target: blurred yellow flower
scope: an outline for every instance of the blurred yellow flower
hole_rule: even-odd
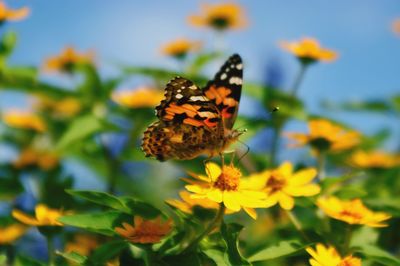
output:
[[[44,70],[51,71],[71,72],[73,67],[77,64],[92,64],[94,59],[94,53],[91,51],[84,53],[80,53],[76,51],[73,47],[69,46],[64,49],[61,54],[50,57],[44,61]]]
[[[33,104],[35,109],[42,112],[49,113],[56,117],[62,118],[66,118],[71,117],[77,114],[81,109],[81,104],[79,100],[75,98],[71,97],[67,97],[62,99],[53,99],[45,95],[38,95],[34,100]]]
[[[65,252],[75,252],[85,256],[87,256],[91,254],[93,250],[95,250],[99,245],[98,241],[96,236],[87,234],[76,234],[72,240],[72,241],[67,242],[65,246]]]
[[[34,130],[40,132],[44,132],[46,129],[46,125],[42,119],[37,115],[29,111],[25,111],[13,109],[11,110],[5,111],[2,116],[3,121],[9,126],[12,127],[24,129],[29,129]]]
[[[359,168],[389,168],[393,167],[400,166],[400,154],[392,154],[381,151],[362,151],[360,150],[355,152],[350,156],[349,161],[350,165]]]
[[[35,208],[35,217],[33,217],[19,210],[15,209],[12,212],[12,216],[19,221],[24,224],[30,225],[33,226],[63,226],[63,224],[56,219],[66,214],[61,210],[56,209],[52,209],[43,204],[38,204]]]
[[[290,146],[295,147],[306,145],[310,145],[315,151],[319,152],[328,151],[337,152],[352,148],[358,144],[360,140],[360,133],[352,130],[347,130],[327,120],[323,119],[316,119],[309,121],[308,126],[310,132],[309,134],[303,133],[286,133],[285,135],[291,139],[292,139],[298,142]]]
[[[170,199],[166,200],[166,203],[186,213],[191,214],[194,207],[197,206],[208,209],[217,209],[219,208],[219,204],[214,201],[213,201],[206,199],[202,199],[192,198],[190,193],[186,191],[182,190],[179,194],[182,200],[172,199]]]
[[[306,250],[312,257],[309,261],[311,266],[361,266],[361,259],[354,257],[351,255],[342,258],[334,247],[330,246],[326,247],[322,244],[318,243],[316,246],[315,250],[309,246]]]
[[[241,210],[241,208],[254,219],[258,216],[253,208],[264,208],[268,207],[265,201],[266,195],[262,192],[252,188],[253,185],[251,181],[245,182],[239,169],[232,166],[223,166],[222,169],[215,163],[210,162],[206,164],[207,176],[192,174],[190,175],[196,180],[190,179],[183,179],[190,184],[185,186],[187,190],[193,193],[190,197],[197,199],[203,199],[210,200],[217,203],[223,203],[228,210],[228,211],[237,212]]]
[[[327,62],[334,61],[338,56],[337,52],[326,48],[322,48],[317,40],[313,38],[304,38],[298,42],[288,42],[284,41],[279,44],[284,49],[295,55],[303,63],[311,63],[319,61],[325,61]]]
[[[400,36],[400,18],[398,18],[394,20],[392,24],[392,28],[393,32],[399,36]]]
[[[148,107],[153,108],[160,103],[160,102],[164,97],[164,93],[158,90],[146,87],[141,87],[134,90],[130,90],[114,91],[111,96],[112,100],[122,106],[130,108],[143,108]]]
[[[198,41],[192,41],[188,39],[184,38],[179,38],[162,46],[161,51],[164,55],[170,56],[179,59],[184,59],[190,51],[191,52],[196,51],[200,49],[201,45],[202,44]]]
[[[328,197],[323,197],[318,199],[317,204],[320,209],[327,215],[335,219],[343,221],[349,224],[357,224],[366,225],[372,227],[386,227],[388,224],[382,223],[392,217],[390,215],[383,212],[374,212],[370,210],[364,205],[360,199],[354,199],[349,201],[341,200],[333,196]]]
[[[9,9],[3,1],[0,1],[0,24],[6,21],[17,21],[21,20],[25,18],[29,15],[30,11],[31,10],[27,7],[25,7],[17,9]]]
[[[284,210],[291,210],[294,206],[295,201],[293,197],[306,196],[314,196],[320,192],[320,188],[317,184],[313,184],[312,180],[316,177],[317,173],[316,169],[312,168],[306,168],[293,173],[293,165],[289,162],[283,162],[278,168],[271,170],[267,170],[263,172],[254,174],[249,177],[249,181],[256,187],[266,193],[267,198],[266,199],[268,206],[272,206],[278,203]]]
[[[247,26],[247,19],[241,6],[235,3],[219,3],[217,4],[206,4],[202,5],[201,9],[201,14],[197,15],[192,15],[188,17],[188,22],[192,25],[198,27],[208,27],[218,31],[223,31],[229,29],[238,29],[243,28]]]
[[[18,158],[13,163],[14,166],[19,169],[31,166],[35,166],[36,165],[42,169],[43,170],[48,170],[52,169],[58,165],[59,161],[59,157],[55,154],[51,152],[43,150],[44,151],[34,149],[34,148],[29,147],[22,151]]]
[[[13,243],[15,241],[19,238],[25,233],[28,228],[25,226],[21,224],[12,224],[4,227],[0,227],[0,245],[9,244]]]
[[[172,229],[172,220],[168,220],[164,222],[161,221],[161,217],[151,220],[143,220],[143,218],[139,216],[134,216],[134,225],[126,223],[121,224],[124,227],[116,227],[115,230],[117,233],[132,243],[143,243],[141,244],[158,243],[164,237],[170,233]]]

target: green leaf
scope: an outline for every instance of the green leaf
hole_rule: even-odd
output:
[[[93,115],[84,115],[74,120],[70,126],[61,138],[59,142],[56,147],[57,150],[61,150],[76,142],[85,138],[97,132],[101,131],[103,125],[99,118]]]
[[[64,258],[69,261],[72,262],[76,263],[80,265],[84,265],[86,263],[87,259],[87,257],[80,254],[76,252],[56,252],[56,253]]]
[[[126,207],[123,202],[116,197],[110,194],[103,192],[95,191],[71,190],[67,190],[67,192],[71,195],[79,197],[95,203],[101,205],[109,207],[118,210],[128,213],[130,213],[128,209]]]
[[[130,211],[131,215],[138,215],[145,218],[150,219],[154,218],[162,214],[160,210],[149,204],[131,197],[120,197],[119,200],[121,200],[124,204]]]
[[[280,242],[273,246],[268,247],[259,251],[248,259],[251,262],[270,260],[294,255],[305,248],[305,246],[303,246],[297,241],[292,240],[288,241],[284,241]]]
[[[340,198],[345,199],[351,199],[363,197],[367,195],[368,194],[365,190],[361,188],[356,186],[352,186],[348,185],[349,186],[343,187],[335,194]]]
[[[189,66],[188,69],[189,69],[188,72],[192,74],[197,74],[202,70],[204,66],[212,61],[217,59],[221,57],[222,54],[219,52],[210,52],[206,53],[203,53],[196,56],[196,57],[193,61]]]
[[[6,255],[2,254],[0,254],[0,265],[6,265],[6,261],[7,259]]]
[[[243,226],[235,223],[225,224],[224,222],[221,227],[221,232],[224,240],[225,240],[227,247],[227,253],[229,261],[232,265],[252,265],[244,258],[243,258],[239,250],[239,242],[238,237],[240,232],[243,228]]]
[[[366,256],[366,257],[384,265],[389,266],[396,266],[400,265],[400,259],[397,258],[392,255],[386,251],[379,248],[379,247],[372,245],[364,245],[357,248],[359,252]]]
[[[128,218],[119,212],[115,211],[111,211],[107,212],[86,214],[80,214],[64,216],[57,219],[64,224],[84,229],[89,230],[95,231],[105,235],[112,236],[114,235],[114,228],[120,226],[121,222],[122,221]]]
[[[166,263],[166,265],[180,265],[201,266],[200,260],[197,255],[196,253],[185,253],[183,254],[182,254],[174,256],[167,256],[162,259],[162,261]],[[160,265],[155,263],[153,264],[148,264],[151,265]],[[160,264],[163,265],[165,264]]]
[[[93,262],[96,266],[97,264],[101,265],[104,265],[104,263],[114,258],[119,254],[125,249],[128,248],[128,243],[124,241],[114,241],[102,245],[96,249],[93,253],[89,258],[89,260]]]
[[[216,265],[219,266],[227,266],[231,265],[229,261],[228,256],[226,256],[226,252],[225,252],[222,250],[216,248],[212,248],[212,249],[203,250],[203,253],[208,257],[213,260]]]
[[[10,31],[10,32],[5,33],[0,41],[0,57],[6,57],[11,54],[17,42],[17,34],[14,32]]]
[[[45,266],[46,264],[29,257],[21,255],[18,255],[14,263],[14,266]]]

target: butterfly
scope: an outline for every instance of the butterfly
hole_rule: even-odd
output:
[[[150,125],[144,133],[141,147],[147,157],[154,157],[161,162],[170,159],[189,160],[204,154],[210,157],[220,154],[244,132],[232,129],[237,115],[241,94],[243,70],[242,58],[237,54],[233,54],[224,64],[211,81],[202,89],[189,80],[178,76],[173,79],[166,85],[164,98],[155,110],[158,120]]]

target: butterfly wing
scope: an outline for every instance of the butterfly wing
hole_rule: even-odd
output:
[[[203,90],[205,96],[211,101],[212,101],[219,111],[224,122],[225,128],[232,129],[234,123],[237,116],[242,87],[243,69],[243,65],[241,57],[237,54],[234,54],[227,60],[215,76],[213,80],[209,81],[205,88]]]

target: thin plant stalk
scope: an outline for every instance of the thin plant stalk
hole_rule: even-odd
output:
[[[292,96],[296,96],[297,94],[301,84],[304,78],[306,70],[307,70],[309,64],[301,63],[300,67],[299,72],[298,72],[291,89],[291,92],[290,92]]]
[[[326,175],[325,170],[326,159],[326,155],[325,152],[318,152],[317,159],[317,164],[318,178],[320,181],[324,179]]]
[[[48,255],[48,262],[50,266],[55,266],[55,251],[54,247],[53,238],[50,236],[46,236],[47,245]]]
[[[306,241],[311,242],[309,238],[304,231],[304,230],[300,222],[297,217],[292,211],[288,210],[286,210],[286,213],[292,223],[296,229]]]
[[[274,129],[272,140],[270,154],[270,164],[272,167],[276,166],[276,163],[278,155],[278,150],[280,142],[280,137],[282,130],[282,126],[279,126]]]
[[[351,240],[352,239],[353,231],[353,226],[349,224],[346,229],[345,237],[344,240],[342,249],[343,253],[344,254],[345,254],[349,253]]]

